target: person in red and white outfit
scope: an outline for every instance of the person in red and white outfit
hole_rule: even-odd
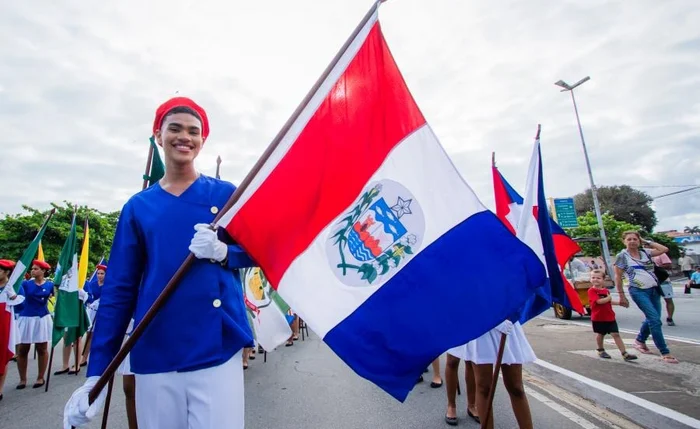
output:
[[[15,293],[12,286],[8,284],[11,273],[15,266],[15,262],[8,260],[0,259],[0,401],[3,397],[3,388],[7,371],[7,364],[14,356],[17,337],[13,306],[21,304],[25,298]]]

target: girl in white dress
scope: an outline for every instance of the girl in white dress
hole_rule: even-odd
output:
[[[533,424],[529,404],[524,390],[522,378],[522,364],[533,362],[536,358],[519,322],[514,324],[507,320],[495,328],[487,332],[480,337],[464,345],[450,349],[448,353],[461,359],[473,362],[476,387],[476,405],[479,419],[483,422],[487,413],[489,396],[494,370],[494,365],[497,359],[501,336],[506,333],[507,339],[503,356],[501,369],[503,376],[503,381],[510,398],[513,410],[520,429],[533,429]],[[486,429],[493,429],[493,414],[491,413]]]

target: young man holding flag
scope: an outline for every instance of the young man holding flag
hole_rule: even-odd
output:
[[[93,404],[89,405],[89,392],[119,350],[132,314],[138,324],[190,251],[198,258],[131,352],[130,365],[136,376],[136,406],[139,425],[144,427],[183,428],[243,428],[244,422],[242,348],[252,344],[252,334],[247,321],[239,275],[232,275],[232,271],[253,266],[253,262],[221,229],[214,231],[208,226],[235,190],[232,184],[201,175],[195,170],[194,161],[209,135],[209,125],[205,110],[188,98],[175,97],[158,108],[152,130],[159,145],[164,149],[166,172],[162,180],[131,198],[123,207],[115,235],[110,257],[110,270],[106,278],[95,323],[86,383],[74,393],[65,408],[63,425],[80,427],[88,423],[102,408],[106,394],[105,388]]]

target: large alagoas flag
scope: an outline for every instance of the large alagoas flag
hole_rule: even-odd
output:
[[[79,297],[78,274],[77,238],[76,229],[76,216],[74,212],[70,231],[59,257],[54,279],[54,283],[58,288],[58,292],[55,307],[53,326],[54,326],[52,343],[54,347],[61,339],[65,332],[82,335],[89,325],[86,312],[82,302]],[[66,339],[67,344],[72,343],[76,338]],[[78,328],[73,331],[69,328]]]
[[[451,347],[462,345],[493,328],[514,313],[545,280],[545,270],[535,254],[507,230],[494,214],[487,210],[455,168],[410,93],[384,39],[375,7],[322,81],[236,203],[218,221],[261,267],[271,284],[286,301],[348,366],[402,402],[429,363]]]

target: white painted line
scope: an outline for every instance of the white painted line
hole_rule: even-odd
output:
[[[546,316],[538,316],[537,318],[547,321],[574,325],[586,327],[591,327],[590,323],[580,322],[576,321],[559,319]],[[664,334],[664,338],[666,339],[693,345],[700,345],[700,340],[691,339],[691,338],[671,336]],[[634,330],[619,328],[619,332],[636,335],[639,331]]]
[[[663,391],[645,391],[631,392],[629,393],[640,394],[647,394],[666,393],[684,393],[683,391],[675,390],[667,390]]]
[[[528,389],[527,394],[560,414],[581,427],[585,429],[600,429],[598,426],[575,413],[543,395],[532,389]]]
[[[700,429],[700,421],[684,414],[620,390],[608,385],[555,365],[548,362],[537,359],[534,363],[542,367],[556,372],[566,376],[592,387],[649,410],[658,414],[694,428]]]

